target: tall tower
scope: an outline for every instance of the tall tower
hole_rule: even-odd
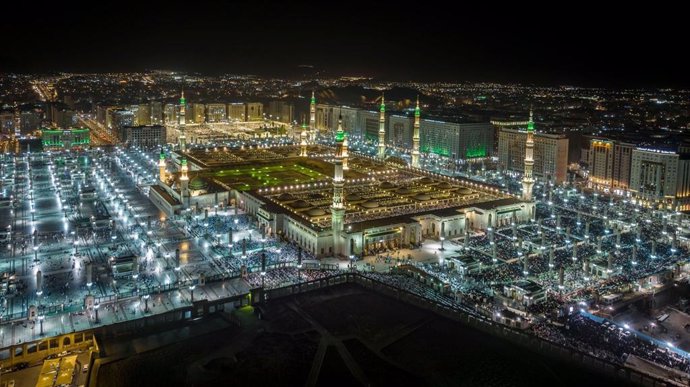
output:
[[[349,145],[348,140],[348,136],[345,132],[344,134],[344,138],[342,146],[343,148],[342,152],[343,164],[343,170],[349,170],[348,163],[348,147]]]
[[[534,126],[532,109],[530,107],[530,114],[527,129],[527,135],[525,151],[524,172],[522,182],[522,196],[523,200],[532,201],[532,189],[534,184],[533,173],[533,169],[534,161],[533,157],[534,145]]]
[[[303,118],[302,130],[300,136],[301,139],[300,146],[301,149],[300,154],[301,157],[307,157],[307,128]]]
[[[377,157],[382,161],[385,157],[385,110],[384,95],[382,94],[381,100],[379,121],[378,142],[378,152]]]
[[[166,179],[166,159],[165,154],[162,148],[161,148],[158,165],[159,167],[159,176],[160,180],[164,182]]]
[[[181,162],[180,190],[181,192],[181,201],[183,208],[186,208],[185,201],[188,194],[189,179],[188,174],[187,158],[183,155]]]
[[[186,138],[185,134],[186,112],[186,101],[184,96],[184,92],[182,89],[181,97],[179,102],[178,124],[180,133],[178,139],[178,143],[181,151],[184,152],[186,151]]]
[[[343,254],[342,247],[343,245],[341,236],[345,213],[344,200],[343,153],[343,145],[345,137],[342,127],[342,120],[339,116],[338,126],[335,139],[336,143],[335,163],[333,183],[333,200],[331,210],[333,241],[333,250],[334,256],[339,256]]]
[[[420,136],[420,111],[419,98],[417,95],[417,99],[416,106],[414,116],[413,139],[412,156],[412,166],[415,168],[420,168],[419,162],[420,152],[419,154]]]
[[[309,124],[310,126],[311,140],[315,142],[316,136],[316,127],[315,125],[316,107],[315,108],[316,103],[315,94],[313,90],[310,102],[310,120]]]

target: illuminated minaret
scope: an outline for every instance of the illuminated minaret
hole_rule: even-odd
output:
[[[343,147],[342,153],[343,163],[342,161],[343,166],[343,170],[349,170],[348,163],[348,137],[347,133],[344,133],[344,138],[342,147]]]
[[[307,157],[307,128],[303,118],[302,130],[300,136],[301,140],[300,144],[301,148],[300,156],[303,157]]]
[[[385,110],[384,95],[382,94],[381,100],[379,121],[378,142],[378,158],[382,161],[385,157]]]
[[[530,115],[527,128],[527,137],[525,150],[524,171],[522,182],[522,196],[523,200],[532,201],[532,189],[534,184],[533,173],[533,169],[534,161],[533,157],[534,145],[534,126],[532,110],[530,108]]]
[[[188,172],[187,159],[183,154],[181,161],[181,173],[180,180],[181,202],[183,207],[185,207],[185,199],[188,195],[188,189],[189,183]]]
[[[415,169],[420,167],[419,163],[419,159],[420,153],[419,154],[420,136],[420,111],[419,98],[417,95],[417,101],[414,116],[413,138],[412,157],[412,165]]]
[[[181,151],[184,152],[186,151],[185,122],[186,124],[186,101],[184,96],[184,92],[182,89],[181,97],[179,101],[178,125],[180,133],[178,139],[178,143]]]
[[[159,158],[159,177],[162,182],[165,182],[166,178],[166,161],[165,154],[162,148],[161,149],[161,150]]]
[[[316,106],[315,108],[316,103],[315,94],[313,90],[310,102],[310,136],[312,141],[315,141],[316,133],[315,119],[316,115]]]
[[[343,165],[343,145],[345,137],[342,127],[342,120],[339,116],[338,126],[335,139],[336,141],[335,165],[333,183],[333,200],[331,209],[334,257],[342,255],[342,241],[341,234],[343,230],[343,224],[345,212],[343,186],[344,188]]]

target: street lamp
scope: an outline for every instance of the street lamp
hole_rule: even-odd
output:
[[[440,238],[441,242],[441,246],[440,250],[442,251],[446,250],[444,248],[444,243],[445,237],[441,236]]]
[[[194,301],[194,291],[196,286],[195,285],[191,285],[190,287],[189,285],[190,295],[191,303],[195,302]]]
[[[40,326],[40,331],[39,335],[42,336],[44,335],[43,330],[43,323],[45,316],[43,315],[39,315],[38,318]]]

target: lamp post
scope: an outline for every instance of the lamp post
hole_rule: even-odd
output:
[[[442,236],[440,237],[441,243],[440,251],[444,251],[445,250],[444,247],[444,243],[445,237]]]
[[[190,294],[190,298],[192,304],[194,301],[194,291],[196,286],[194,285],[190,285],[192,286],[189,286]]]
[[[38,317],[40,328],[39,336],[43,336],[44,335],[43,328],[43,322],[45,318],[45,316],[43,315],[39,315]]]
[[[95,313],[95,322],[96,324],[99,323],[99,316],[98,311],[100,307],[100,304],[96,304],[93,306]]]
[[[150,297],[151,296],[147,294],[143,296],[144,302],[145,302],[145,306],[144,313],[148,313],[149,311],[148,305],[148,301]]]

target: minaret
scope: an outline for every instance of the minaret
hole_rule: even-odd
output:
[[[348,163],[348,137],[347,133],[344,133],[344,137],[342,147],[343,170],[349,170]]]
[[[300,136],[301,139],[300,146],[301,149],[300,154],[301,157],[307,157],[307,128],[303,118],[302,130]]]
[[[316,103],[315,94],[313,90],[310,102],[310,124],[309,122],[310,128],[310,136],[312,141],[315,141],[316,133],[315,119],[316,113],[316,106],[315,108]]]
[[[186,112],[186,101],[184,95],[184,90],[182,90],[181,97],[179,101],[178,125],[180,133],[178,139],[178,143],[181,151],[184,152],[186,151],[186,138],[185,134]]]
[[[417,95],[417,101],[414,116],[413,138],[412,157],[412,167],[416,168],[420,168],[419,161],[420,152],[419,154],[420,136],[420,111],[419,98]]]
[[[381,100],[379,121],[378,142],[378,152],[377,156],[380,160],[384,160],[385,156],[385,110],[384,95],[382,94]]]
[[[522,182],[522,200],[532,201],[532,189],[534,184],[533,173],[533,169],[534,161],[533,157],[534,145],[534,126],[532,109],[530,109],[530,115],[527,130],[527,137],[525,150],[524,171]]]
[[[159,158],[159,177],[160,181],[165,182],[166,178],[166,161],[165,154],[162,148],[161,149],[161,150]]]
[[[333,183],[333,200],[331,210],[333,241],[333,248],[334,256],[338,256],[342,255],[342,241],[341,234],[343,230],[343,224],[345,213],[343,187],[344,187],[343,166],[343,143],[345,139],[344,133],[342,127],[342,120],[339,116],[338,126],[335,139],[336,141],[335,165]]]
[[[188,195],[188,189],[189,183],[188,172],[187,159],[183,154],[181,161],[181,170],[180,183],[181,201],[183,208],[186,208],[185,203],[185,199]]]

